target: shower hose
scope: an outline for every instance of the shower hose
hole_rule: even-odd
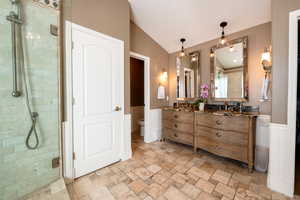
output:
[[[27,81],[25,68],[24,61],[24,54],[23,49],[21,27],[19,27],[19,46],[20,58],[21,72],[24,85],[24,91],[26,104],[27,110],[29,114],[31,121],[31,127],[27,135],[26,140],[26,147],[31,150],[34,150],[38,148],[39,144],[39,139],[38,134],[36,128],[37,121],[38,117],[38,113],[37,112],[33,112],[31,107],[30,104],[28,90],[28,81]],[[35,143],[33,144],[30,143],[31,137],[34,136],[35,138]]]

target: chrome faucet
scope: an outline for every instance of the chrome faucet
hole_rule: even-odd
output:
[[[240,114],[241,113],[243,112],[243,102],[239,102],[238,105]]]
[[[225,111],[228,111],[228,102],[225,101],[224,103],[225,109]]]

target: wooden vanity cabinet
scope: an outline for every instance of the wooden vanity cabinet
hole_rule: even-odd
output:
[[[167,139],[172,141],[189,145],[193,145],[194,143],[194,114],[193,112],[175,111],[167,110],[163,110],[162,115],[162,139]]]
[[[195,134],[194,146],[195,152],[199,148],[220,156],[229,158],[243,162],[248,164],[249,170],[251,172],[253,168],[254,162],[255,136],[255,130],[256,118],[255,116],[247,115],[221,116],[208,113],[202,113],[198,112],[200,113],[195,113],[195,128],[194,126]]]
[[[180,143],[194,146],[195,153],[199,148],[220,156],[240,161],[248,164],[249,170],[251,172],[253,168],[254,162],[255,136],[256,115],[236,115],[230,116],[216,115],[212,113],[204,112],[190,112],[167,110],[162,110],[162,139],[165,140],[165,139]]]

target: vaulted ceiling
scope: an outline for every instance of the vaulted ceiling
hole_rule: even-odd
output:
[[[186,46],[191,46],[214,39],[220,36],[221,32],[219,25],[221,21],[228,21],[229,25],[226,29],[226,33],[233,33],[239,31],[261,24],[271,21],[271,0],[129,0],[132,12],[132,21],[142,29],[166,50],[170,53],[180,50],[180,44],[179,39],[183,37],[187,38]]]

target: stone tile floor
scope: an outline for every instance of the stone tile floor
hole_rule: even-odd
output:
[[[63,179],[62,178],[58,180],[39,190],[20,199],[21,200],[70,200],[69,194],[65,185],[65,183]]]
[[[145,144],[138,137],[134,137],[133,144],[133,158],[99,170],[93,173],[78,179],[72,184],[68,185],[68,189],[72,200],[196,200],[228,200],[232,199],[237,200],[284,200],[288,198],[278,193],[270,191],[266,186],[266,174],[256,172],[248,173],[248,169],[237,162],[218,157],[200,150],[197,154],[193,153],[192,148],[178,144],[166,142],[157,142],[149,144]]]

